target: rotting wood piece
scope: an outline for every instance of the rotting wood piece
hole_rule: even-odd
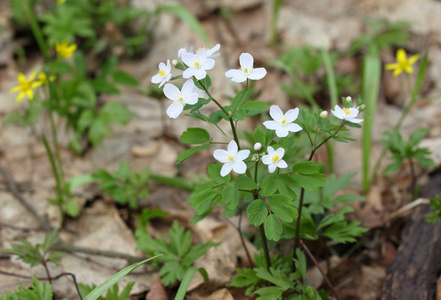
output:
[[[414,212],[408,221],[402,234],[402,240],[400,246],[393,262],[387,270],[386,281],[382,293],[382,300],[389,300],[398,299],[403,300],[409,299],[428,300],[435,299],[436,291],[436,282],[441,270],[441,224],[430,224],[425,221],[429,209],[429,205],[420,205]],[[434,198],[437,194],[441,196],[441,170],[438,169],[431,177],[429,181],[422,191],[422,196],[426,198]]]

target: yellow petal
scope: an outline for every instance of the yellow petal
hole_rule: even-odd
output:
[[[399,68],[395,69],[395,71],[393,72],[393,76],[397,76],[402,73],[402,69],[400,68]]]
[[[22,90],[21,86],[17,86],[11,89],[10,88],[10,92],[17,92]]]
[[[409,65],[413,64],[414,63],[418,60],[420,56],[418,55],[414,55],[410,57],[408,61]]]
[[[393,70],[399,67],[400,66],[396,63],[392,63],[390,64],[386,64],[385,69],[389,70]]]
[[[29,81],[33,81],[36,76],[36,74],[37,74],[35,70],[34,70],[28,80]]]
[[[34,96],[34,95],[31,89],[26,92],[26,93],[29,99],[32,100],[33,100]]]
[[[406,65],[404,68],[404,71],[410,74],[413,73],[413,69],[410,65]]]
[[[404,49],[399,49],[397,52],[396,57],[397,55],[397,61],[399,64],[404,63],[407,61],[407,57],[406,53]]]
[[[17,104],[18,103],[21,102],[25,95],[25,93],[23,92],[21,92],[16,99]]]
[[[27,80],[24,74],[23,73],[19,73],[17,77],[19,82],[22,83],[22,82],[26,82]]]

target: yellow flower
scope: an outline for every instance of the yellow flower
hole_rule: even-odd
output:
[[[57,42],[56,43],[55,49],[59,56],[59,57],[63,58],[67,58],[71,57],[77,48],[77,46],[76,44],[68,45],[70,44],[66,41],[61,43]]]
[[[394,70],[393,75],[397,76],[403,72],[409,73],[409,74],[413,73],[413,69],[411,65],[416,62],[419,58],[419,55],[414,55],[407,59],[407,57],[406,53],[404,49],[399,49],[396,55],[397,63],[387,64],[386,67],[387,70]]]
[[[33,89],[41,85],[42,84],[38,81],[34,81],[34,80],[36,76],[36,71],[34,71],[29,78],[30,79],[26,79],[25,75],[23,73],[19,73],[18,76],[19,85],[11,89],[10,92],[20,92],[16,100],[17,104],[19,102],[26,96],[31,100],[34,98]]]
[[[57,0],[57,4],[62,4],[66,2],[66,0]]]
[[[44,85],[48,84],[48,78],[46,73],[43,72],[38,75],[38,80],[36,81],[40,83],[40,85]],[[50,76],[49,78],[49,82],[50,80],[51,82],[55,80],[55,76]]]

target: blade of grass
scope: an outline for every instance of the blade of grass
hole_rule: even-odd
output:
[[[370,165],[371,143],[372,134],[377,101],[379,93],[381,74],[381,62],[379,52],[373,47],[369,49],[367,54],[363,59],[362,88],[362,97],[366,107],[363,127],[362,146],[362,189],[365,193],[369,190],[370,181],[369,183]]]
[[[327,49],[321,48],[321,54],[326,71],[327,77],[327,83],[329,91],[330,97],[330,105],[333,109],[338,103],[338,98],[337,89],[336,78],[333,66],[333,63],[330,54]],[[326,149],[327,151],[329,168],[331,173],[335,172],[334,171],[334,145],[333,141],[329,141],[326,145]]]
[[[62,219],[64,215],[62,210],[63,196],[63,192],[59,174],[57,169],[57,165],[54,158],[52,151],[46,137],[43,133],[42,137],[43,143],[50,161],[51,166],[54,177],[56,181],[57,199],[57,204],[59,208],[60,211],[60,215]]]
[[[95,300],[98,298],[106,291],[110,288],[116,283],[135,269],[151,260],[152,260],[160,256],[162,256],[162,254],[160,254],[137,263],[131,265],[123,269],[115,274],[97,287],[88,294],[84,299],[85,300]]]
[[[190,267],[185,274],[183,279],[180,285],[177,293],[175,297],[175,300],[183,300],[186,294],[189,285],[191,281],[195,275],[197,271],[199,271],[203,277],[205,281],[208,281],[208,275],[205,269],[202,268]]]
[[[418,97],[420,91],[425,78],[426,73],[428,64],[428,56],[427,52],[424,56],[418,72],[414,88],[411,96],[411,100],[405,107],[401,116],[397,123],[394,127],[394,129],[399,130],[405,118],[409,112],[414,103],[417,101]],[[387,149],[384,147],[379,157],[376,162],[368,184],[369,187],[373,182],[381,166],[382,161],[387,153]]]
[[[194,32],[207,44],[212,44],[209,37],[197,18],[188,10],[184,7],[179,5],[161,5],[156,9],[155,13],[158,14],[164,12],[168,12],[173,14],[180,18],[183,22],[187,23]]]
[[[280,9],[283,3],[283,0],[274,0],[273,5],[272,18],[270,28],[270,33],[271,31],[270,38],[271,44],[273,47],[277,46],[278,39],[277,34],[277,25],[279,17]]]

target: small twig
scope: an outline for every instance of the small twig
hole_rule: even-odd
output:
[[[30,228],[20,227],[5,223],[1,222],[0,223],[0,227],[7,227],[15,230],[19,230],[24,232],[28,232],[33,231],[36,229],[34,228]]]
[[[38,222],[43,229],[47,232],[51,232],[53,230],[52,229],[48,223],[40,216],[37,213],[33,207],[27,203],[25,199],[21,194],[15,182],[14,181],[5,169],[1,166],[0,167],[0,172],[1,174],[5,180],[10,191],[13,195],[26,209]]]
[[[386,218],[382,221],[384,225],[385,224],[387,223],[391,220],[397,217],[403,213],[417,206],[424,204],[430,204],[430,199],[420,198],[417,199],[407,204],[397,210],[393,212]]]
[[[13,273],[1,270],[0,269],[0,274],[26,279],[32,279],[32,277],[34,277],[38,279],[39,280],[50,280],[50,278],[46,277],[44,277],[30,276]],[[76,290],[81,300],[83,299],[81,293],[80,293],[76,278],[74,274],[69,272],[63,272],[51,279],[56,280],[64,276],[71,276],[73,280]]]
[[[145,257],[141,257],[133,256],[128,254],[117,252],[90,248],[75,246],[61,241],[55,245],[52,249],[70,253],[81,253],[93,255],[113,258],[117,258],[126,259],[129,263],[133,263],[138,262],[145,259]]]
[[[332,290],[334,294],[337,299],[338,300],[340,299],[334,287],[330,281],[326,274],[323,270],[320,265],[312,254],[309,249],[304,243],[301,239],[300,242],[300,243],[309,256],[316,266],[324,278],[328,285],[331,290]]]

